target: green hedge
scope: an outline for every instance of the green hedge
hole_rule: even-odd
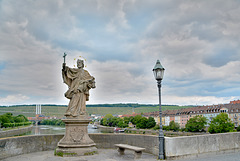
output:
[[[4,122],[3,127],[8,128],[9,127],[13,127],[24,126],[32,124],[32,122],[23,122],[19,123],[5,123]]]

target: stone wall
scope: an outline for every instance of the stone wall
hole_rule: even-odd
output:
[[[165,149],[166,157],[169,159],[176,158],[180,158],[203,155],[211,153],[215,154],[222,153],[230,151],[230,152],[239,151],[240,149],[240,134],[239,132],[235,132],[233,133],[212,134],[205,135],[193,136],[174,137],[172,138],[169,137],[165,139]]]
[[[4,131],[0,131],[0,138],[7,137],[15,136],[16,135],[20,135],[31,131],[33,127],[32,124],[31,126],[25,127],[21,127],[17,129],[10,130]]]
[[[136,135],[130,134],[89,134],[90,138],[96,143],[98,148],[115,148],[114,145],[115,144],[119,144],[119,143],[132,145],[135,146],[146,148],[146,152],[151,153],[157,155],[158,153],[158,136],[146,135],[134,134]]]
[[[18,155],[23,154],[41,151],[52,150],[56,148],[58,141],[64,136],[62,135],[31,135],[29,136],[22,136],[5,138],[1,138],[0,141],[0,160],[5,158]]]
[[[50,150],[54,150],[57,146],[58,141],[64,136],[62,135],[32,135],[30,136],[22,136],[7,138],[1,138],[0,141],[0,160],[4,158],[5,158],[17,155],[35,152],[42,151]],[[116,134],[89,134],[90,138],[94,140],[94,141],[97,145],[97,148],[114,148],[114,144],[121,143],[123,143],[137,146],[147,148],[146,152],[152,153],[157,155],[158,151],[157,137],[155,136],[143,135],[136,135]]]
[[[165,152],[167,159],[179,158],[202,155],[210,153],[220,153],[228,151],[240,151],[240,133],[235,133],[213,134],[206,135],[175,137],[165,137]],[[28,153],[36,152],[40,151],[53,150],[57,147],[57,144],[64,135],[34,135],[30,136],[23,136],[8,138],[0,138],[0,160],[8,157]],[[89,134],[90,138],[97,144],[97,148],[114,148],[114,144],[121,143],[137,146],[141,147],[146,148],[146,152],[158,155],[158,137],[151,135],[145,135],[135,134],[137,135],[129,134]]]

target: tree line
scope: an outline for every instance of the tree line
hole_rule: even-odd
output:
[[[180,125],[177,123],[176,123],[173,121],[170,122],[169,126],[163,126],[163,130],[183,131],[190,132],[204,132],[206,129],[207,123],[208,121],[206,117],[199,115],[196,116],[192,118],[190,118],[185,126],[185,128],[180,129]],[[210,133],[222,133],[229,132],[240,131],[240,125],[235,131],[234,124],[230,119],[226,113],[220,113],[220,114],[213,118],[209,124],[208,131]]]
[[[34,106],[35,108],[36,104],[31,104],[29,105],[18,105],[4,106],[0,106],[1,107],[24,107],[22,106],[30,107]],[[49,104],[41,104],[41,106],[66,106],[68,105],[63,105]]]
[[[145,104],[131,103],[125,103],[127,104],[121,103],[117,103],[119,104],[100,104],[88,105],[85,106],[89,107],[129,107],[136,108],[138,107],[149,106],[147,107],[152,106],[154,107],[158,105],[150,104]]]
[[[0,115],[0,125],[1,129],[3,127],[7,128],[8,127],[12,127],[23,126],[32,124],[25,116],[21,114],[17,116],[13,116],[13,114],[11,113],[4,113],[6,114]]]
[[[153,128],[156,124],[156,123],[153,117],[149,117],[148,119],[145,117],[140,116],[142,115],[137,115],[133,117],[134,116],[126,117],[122,118],[124,119],[117,117],[113,117],[113,115],[111,114],[107,114],[100,122],[100,124],[104,126],[117,127],[124,128],[129,127],[129,123],[131,122],[132,124],[136,125],[136,128],[147,129]]]
[[[160,125],[156,125],[154,118],[150,117],[148,119],[139,115],[128,117],[121,118],[115,117],[114,118],[111,114],[107,114],[100,122],[100,124],[104,126],[117,127],[124,128],[129,126],[129,122],[133,123],[132,124],[136,125],[136,128],[147,129],[151,129],[158,130]],[[205,132],[208,121],[206,117],[199,115],[196,116],[192,118],[190,118],[185,126],[185,128],[180,128],[179,124],[173,121],[172,120],[168,126],[163,126],[163,130],[169,131],[170,130],[176,131],[197,132]],[[229,132],[240,131],[240,125],[235,129],[234,123],[231,120],[226,113],[220,113],[220,114],[213,118],[209,124],[208,131],[210,133],[222,133]]]
[[[41,125],[52,125],[61,126],[65,126],[65,123],[60,119],[53,119],[49,120],[51,119],[45,119],[47,120],[42,120],[38,123]]]
[[[134,108],[146,106],[149,107],[154,107],[159,105],[157,104],[146,104],[130,103],[118,103],[116,104],[89,104],[85,106],[88,107],[132,107]],[[0,106],[1,107],[15,107],[30,106],[36,106],[36,104],[31,104],[29,105],[20,105],[4,106]],[[43,104],[40,106],[66,106],[68,105],[64,105],[48,104]],[[177,105],[161,105],[164,106],[179,106]]]

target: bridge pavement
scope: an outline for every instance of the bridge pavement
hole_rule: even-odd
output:
[[[134,156],[132,151],[130,151],[126,150],[124,156],[119,156],[116,149],[97,149],[99,150],[99,154],[94,155],[90,156],[72,157],[62,157],[54,156],[54,151],[45,151],[33,153],[26,154],[8,158],[3,160],[4,161],[130,161],[134,160]],[[174,161],[240,161],[240,152],[236,152],[238,153],[232,153],[218,154],[216,155],[210,154],[196,158],[178,159]],[[142,161],[157,161],[157,157],[153,155],[147,153],[143,153],[142,158],[137,160]]]
[[[225,152],[227,153],[217,154],[207,154],[203,156],[190,158],[181,159],[175,160],[178,161],[240,161],[240,152]]]
[[[54,156],[54,151],[47,151],[32,153],[26,154],[8,158],[3,160],[4,161],[130,161],[134,160],[134,153],[135,152],[126,150],[125,153],[125,155],[121,156],[118,155],[117,149],[98,149],[99,153],[99,154],[92,155],[88,156],[72,157],[62,157]],[[157,157],[151,154],[145,153],[144,154],[143,152],[141,160],[140,158],[139,161],[156,161],[157,159],[156,160]]]

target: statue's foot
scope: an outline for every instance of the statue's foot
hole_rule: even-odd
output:
[[[80,115],[85,115],[87,113],[85,112],[80,112]]]
[[[72,114],[70,112],[66,112],[65,115],[66,116],[70,116]]]

